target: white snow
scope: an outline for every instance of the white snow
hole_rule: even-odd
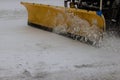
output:
[[[111,36],[105,35],[105,38],[104,38],[100,48],[97,48],[75,40],[53,33],[38,29],[27,25],[27,13],[25,8],[20,4],[21,0],[5,0],[0,0],[0,6],[1,4],[0,11],[0,80],[120,80],[120,38],[113,36]],[[22,0],[23,1],[35,2],[40,3],[63,6],[63,0],[32,0]]]

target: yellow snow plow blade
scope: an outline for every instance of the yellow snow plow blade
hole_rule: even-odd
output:
[[[24,2],[21,2],[21,4],[23,4],[26,8],[28,12],[28,24],[33,24],[49,28],[51,29],[62,28],[65,32],[77,35],[84,36],[93,35],[92,32],[95,31],[98,35],[98,32],[103,32],[105,26],[105,22],[103,14],[102,16],[97,15],[96,11],[91,11],[80,9],[71,8],[67,8],[63,7],[55,6],[40,4]],[[92,29],[96,29],[99,31],[94,30]],[[88,30],[85,30],[86,29]]]

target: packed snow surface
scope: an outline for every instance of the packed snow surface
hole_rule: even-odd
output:
[[[28,26],[27,23],[27,14],[26,10],[20,3],[21,1],[25,1],[41,3],[55,5],[63,6],[63,0],[0,0],[0,53],[0,80],[120,80],[120,38],[118,37],[113,36],[109,35],[106,35],[101,43],[101,47],[97,48],[86,44],[76,40],[73,40],[69,38],[49,32],[32,27]]]

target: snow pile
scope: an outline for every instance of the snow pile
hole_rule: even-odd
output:
[[[102,46],[100,47],[111,52],[120,53],[120,37],[119,36],[115,36],[114,33],[111,33],[107,34],[109,33],[104,33],[104,36],[102,41],[100,45]]]
[[[58,16],[56,18],[56,24],[58,24],[57,27],[54,28],[54,32],[61,34],[61,33],[64,34],[70,33],[74,35],[81,36],[85,37],[85,41],[89,40],[95,43],[92,44],[94,44],[99,43],[101,40],[102,36],[102,32],[99,28],[99,27],[94,24],[91,26],[90,25],[88,22],[88,21],[85,20],[78,17],[71,13],[65,13],[67,17],[67,20],[65,20],[65,16],[64,16],[60,14],[58,14]],[[60,23],[62,24],[59,24]]]

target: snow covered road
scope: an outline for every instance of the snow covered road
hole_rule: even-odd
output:
[[[38,29],[27,25],[27,14],[24,7],[20,5],[20,0],[14,0],[10,2],[9,0],[1,0],[0,3],[2,6],[2,8],[0,8],[0,80],[120,80],[120,39],[116,37],[112,36],[112,37],[108,36],[107,35],[101,45],[101,48],[96,48],[78,41],[67,38],[63,36],[57,35],[57,34]],[[47,0],[33,0],[36,2],[40,2],[48,4],[59,5],[63,5],[62,1],[52,0],[53,1]],[[7,7],[4,5],[8,5],[12,7]],[[31,1],[29,0],[23,0],[26,1]]]

